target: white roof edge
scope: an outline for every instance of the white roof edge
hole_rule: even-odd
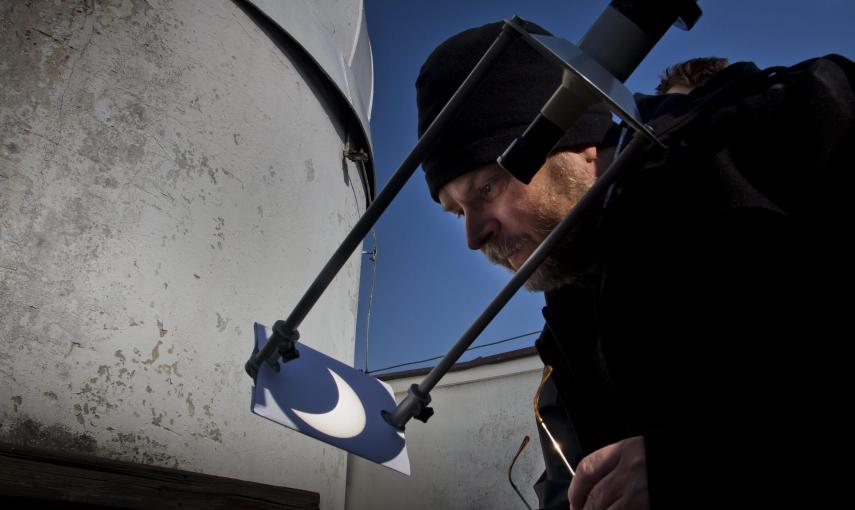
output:
[[[536,352],[528,356],[490,364],[480,365],[470,368],[447,373],[435,387],[441,388],[506,377],[534,372],[542,372],[543,364]],[[418,384],[426,376],[420,375],[385,381],[397,393],[405,393],[413,383]]]

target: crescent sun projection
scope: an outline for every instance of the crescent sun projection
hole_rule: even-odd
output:
[[[292,410],[299,418],[318,431],[330,436],[342,439],[352,438],[358,435],[364,430],[366,422],[366,415],[364,407],[356,392],[335,372],[328,368],[337,388],[339,398],[334,408],[326,413],[313,414],[293,409]]]

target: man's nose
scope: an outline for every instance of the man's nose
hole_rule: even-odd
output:
[[[498,232],[498,223],[495,218],[474,214],[470,214],[466,216],[466,225],[467,241],[468,247],[472,250],[479,250]]]

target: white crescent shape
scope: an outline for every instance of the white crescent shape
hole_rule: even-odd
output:
[[[299,418],[318,431],[330,436],[343,439],[351,438],[358,435],[364,430],[366,422],[366,415],[364,407],[356,392],[335,372],[327,368],[333,378],[337,388],[339,397],[335,407],[326,413],[315,414],[291,409]]]

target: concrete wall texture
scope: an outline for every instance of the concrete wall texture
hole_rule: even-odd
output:
[[[336,110],[289,52],[278,46],[231,0],[82,0],[65,2],[0,0],[0,441],[80,452],[321,492],[321,508],[344,508],[346,454],[249,414],[251,381],[242,368],[251,351],[253,320],[269,324],[285,316],[364,209],[365,201],[360,170],[342,156],[346,135]],[[356,252],[300,329],[302,342],[346,362],[352,362],[360,261]]]
[[[514,481],[530,504],[536,508],[537,499],[532,486],[543,470],[543,463],[532,406],[532,397],[540,381],[543,366],[537,355],[492,365],[486,365],[447,374],[431,393],[435,414],[426,424],[413,420],[408,424],[406,434],[412,472],[411,478],[352,455],[348,461],[346,508],[350,510],[389,510],[406,508],[412,510],[456,509],[525,509],[524,505],[506,479],[508,468],[524,436],[529,435],[532,439],[513,468]],[[396,399],[400,402],[411,384],[421,382],[422,376],[389,381],[396,393]]]

